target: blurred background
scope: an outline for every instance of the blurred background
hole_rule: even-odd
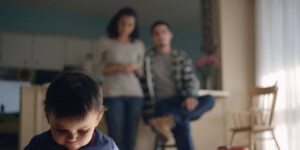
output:
[[[19,135],[19,115],[22,95],[20,87],[26,85],[37,85],[50,82],[57,74],[64,70],[82,70],[87,59],[87,55],[89,55],[95,47],[97,41],[100,36],[106,35],[106,28],[112,16],[122,7],[129,6],[135,9],[138,15],[138,21],[140,28],[140,38],[145,44],[147,48],[152,48],[150,28],[153,22],[159,20],[165,20],[170,24],[174,32],[173,46],[177,49],[185,50],[195,61],[200,55],[201,40],[200,35],[200,1],[196,0],[184,1],[179,1],[167,0],[163,1],[157,0],[151,1],[129,0],[113,0],[115,1],[93,0],[84,1],[78,0],[57,0],[51,1],[29,0],[20,1],[18,0],[1,0],[0,3],[0,73],[0,90],[1,120],[6,123],[0,123],[0,148],[18,147]]]
[[[248,82],[252,82],[252,74],[246,75],[244,71],[251,72],[252,58],[245,59],[248,54],[252,54],[252,37],[245,37],[244,32],[253,32],[253,15],[254,3],[249,0],[231,0],[226,3],[218,0],[209,1],[205,0],[191,0],[187,1],[175,0],[153,0],[149,1],[133,0],[115,0],[111,1],[99,0],[53,0],[49,1],[31,0],[0,0],[0,103],[1,107],[0,130],[0,149],[21,149],[36,134],[48,129],[47,123],[44,119],[41,103],[44,90],[42,85],[49,82],[60,72],[66,70],[84,70],[91,53],[94,48],[99,37],[106,34],[106,26],[113,15],[122,7],[129,6],[135,9],[138,15],[138,21],[140,28],[140,38],[148,48],[152,48],[150,28],[153,22],[159,20],[164,20],[169,23],[173,30],[174,36],[172,43],[173,48],[185,51],[194,61],[207,54],[216,56],[221,62],[221,67],[217,69],[213,84],[210,88],[214,89],[232,91],[231,86],[223,87],[224,81],[230,82],[232,79],[241,80],[241,83],[232,88],[245,90]],[[227,144],[227,137],[226,114],[226,103],[224,98],[219,99],[214,109],[198,121],[192,123],[192,131],[196,149],[215,149],[219,146]],[[226,63],[222,63],[220,37],[222,28],[227,28],[227,24],[221,24],[221,20],[229,18],[239,23],[229,28],[239,29],[227,35],[236,33],[239,40],[246,41],[235,44],[236,48],[229,48],[223,51],[225,57],[233,52],[246,57],[235,58],[236,55],[228,56]],[[153,149],[154,135],[147,126],[140,125],[137,143],[137,149]],[[235,75],[222,75],[223,66],[231,68],[231,64],[235,64],[237,70]],[[236,107],[246,107],[246,101],[235,102]],[[233,14],[237,17],[225,16],[221,17],[221,11]],[[245,22],[244,16],[250,16],[250,20]],[[199,78],[203,81],[201,74],[197,71]],[[240,95],[246,97],[244,90]],[[240,51],[241,47],[247,48]]]
[[[299,80],[299,36],[299,0],[286,1],[282,0],[155,0],[62,0],[43,1],[39,0],[0,0],[0,115],[0,149],[21,149],[34,135],[43,131],[48,128],[44,118],[41,103],[45,91],[43,84],[48,83],[59,73],[65,70],[84,70],[99,37],[106,34],[106,26],[113,15],[122,7],[129,6],[136,10],[140,27],[140,38],[148,49],[152,47],[150,36],[150,25],[157,20],[164,20],[169,23],[174,32],[173,47],[187,52],[194,61],[204,56],[213,55],[220,61],[220,66],[216,69],[216,73],[210,86],[202,84],[207,82],[202,77],[199,70],[198,76],[201,80],[202,89],[208,88],[212,91],[227,92],[231,94],[224,97],[219,97],[213,110],[197,121],[191,123],[191,128],[196,150],[211,150],[223,145],[227,145],[231,135],[232,120],[228,119],[227,111],[248,109],[249,105],[247,89],[250,85],[268,86],[278,81],[279,89],[278,108],[275,117],[275,124],[279,126],[275,133],[279,136],[279,144],[283,149],[295,150],[300,146],[296,144],[299,131],[299,121],[294,121],[299,115],[299,96],[297,92]],[[137,148],[142,150],[153,149],[154,137],[150,129],[140,123],[137,144]]]

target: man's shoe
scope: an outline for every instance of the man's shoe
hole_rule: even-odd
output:
[[[156,117],[150,120],[150,124],[151,128],[159,135],[157,135],[159,140],[164,143],[166,143],[173,137],[173,133],[170,131],[175,127],[175,123],[173,117],[170,115],[165,115],[167,116],[157,117]]]

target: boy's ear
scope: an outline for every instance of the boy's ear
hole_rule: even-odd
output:
[[[97,117],[97,122],[96,126],[98,126],[102,118],[104,113],[102,111]]]
[[[49,115],[50,114],[46,113],[46,116],[48,124],[49,124]]]

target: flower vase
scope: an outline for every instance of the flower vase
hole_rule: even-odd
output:
[[[213,85],[213,78],[211,77],[207,77],[205,80],[205,89],[213,89],[214,88]]]

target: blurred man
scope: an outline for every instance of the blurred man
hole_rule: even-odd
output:
[[[174,136],[178,150],[192,150],[194,149],[190,131],[189,121],[195,120],[199,119],[201,115],[211,109],[214,105],[215,99],[211,96],[207,95],[207,96],[198,97],[197,93],[199,89],[199,82],[195,74],[192,61],[183,51],[176,50],[171,47],[171,42],[173,35],[171,28],[165,21],[156,21],[151,28],[152,40],[155,46],[155,47],[147,52],[145,56],[144,71],[144,77],[142,78],[143,88],[145,99],[143,115],[144,115],[144,121],[151,126],[153,130],[157,133],[159,140],[165,143]]]

